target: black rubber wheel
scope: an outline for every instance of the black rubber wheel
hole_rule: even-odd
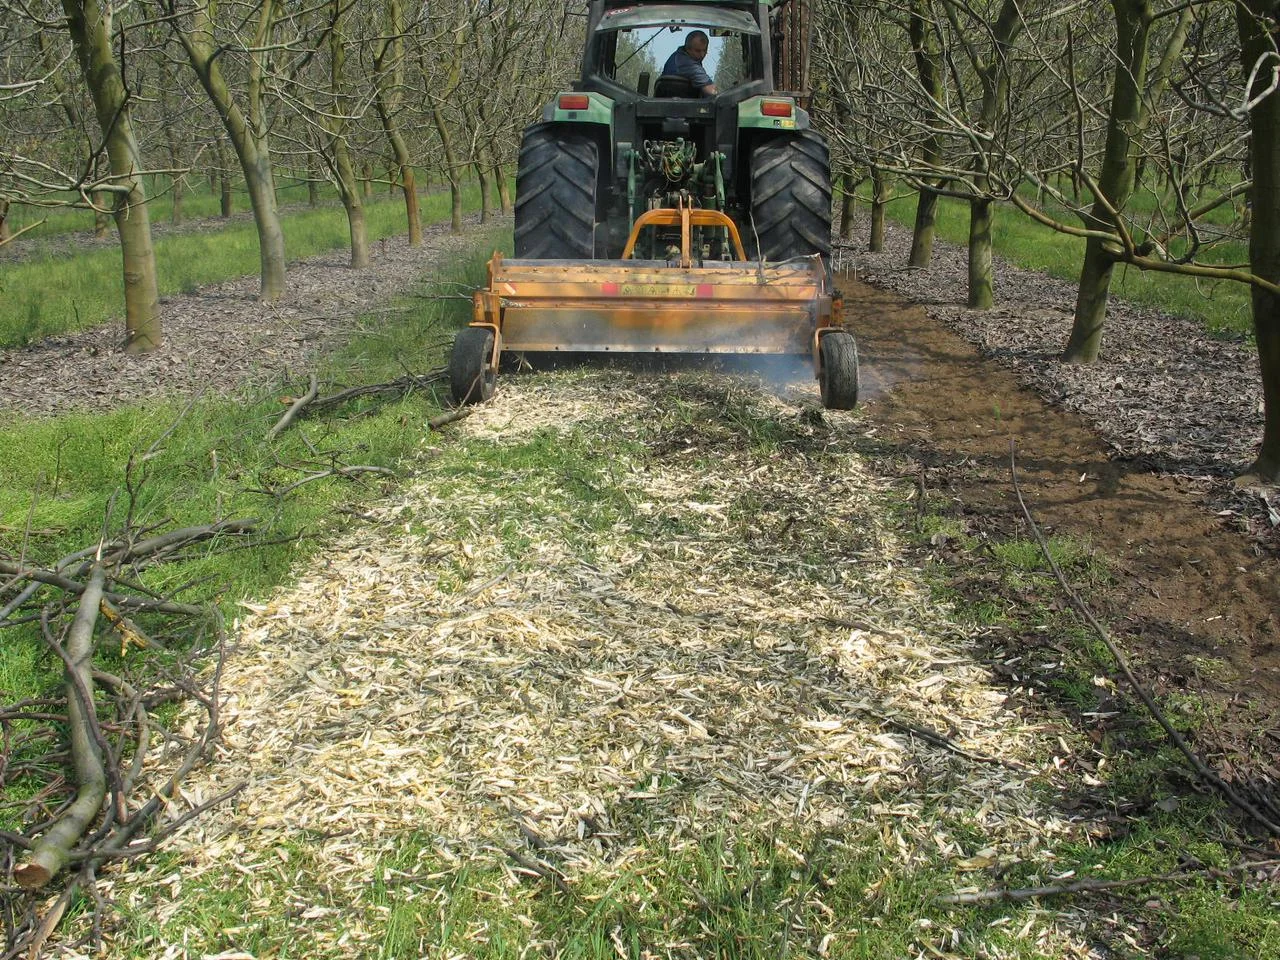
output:
[[[856,342],[852,334],[838,331],[824,335],[819,342],[820,362],[819,383],[822,403],[825,408],[837,410],[851,410],[856,406],[860,387],[859,363]]]
[[[496,371],[491,362],[495,336],[491,330],[478,327],[466,327],[456,336],[448,367],[452,397],[458,405],[482,402],[492,397],[496,387]]]
[[[810,130],[792,135],[776,136],[757,145],[751,155],[751,214],[755,231],[748,230],[749,242],[758,242],[757,255],[774,262],[817,253],[829,263],[831,254],[831,215],[832,193],[828,147],[820,135]]]
[[[560,125],[540,124],[525,130],[518,161],[514,251],[517,258],[546,259],[593,259],[595,251],[595,232],[599,154],[597,144],[586,136],[566,132]]]

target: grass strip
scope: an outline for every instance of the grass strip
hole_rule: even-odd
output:
[[[54,252],[5,266],[0,274],[0,348],[24,345],[44,337],[90,328],[122,314],[123,284],[118,247],[114,243],[101,248]],[[156,236],[155,243],[160,294],[193,293],[201,286],[256,273],[260,266],[257,231],[252,220],[238,220],[204,230]],[[349,242],[348,223],[342,207],[328,206],[287,211],[281,217],[291,260],[346,247]],[[367,229],[371,241],[401,234],[405,231],[404,208],[401,198],[382,195],[366,202]],[[426,224],[449,217],[450,199],[446,192],[421,196],[421,217]],[[479,187],[471,186],[463,193],[466,210],[479,208]]]
[[[1051,855],[1034,861],[996,857],[1000,819],[957,798],[960,786],[920,813],[934,828],[932,842],[920,843],[910,830],[912,784],[868,780],[847,822],[799,812],[781,824],[746,803],[705,800],[713,815],[702,821],[689,798],[711,786],[706,770],[675,762],[693,748],[749,765],[755,757],[728,728],[714,723],[704,749],[665,743],[667,769],[626,788],[615,766],[585,781],[609,819],[598,841],[609,856],[583,859],[581,840],[554,813],[566,794],[538,787],[551,759],[568,769],[590,761],[569,751],[615,751],[626,724],[554,749],[559,713],[590,706],[557,697],[601,671],[614,678],[653,676],[639,665],[646,653],[620,630],[593,651],[590,605],[573,606],[573,644],[519,651],[555,630],[540,624],[536,641],[519,590],[466,607],[466,599],[503,558],[533,565],[540,545],[564,541],[573,560],[606,570],[622,539],[641,554],[680,539],[727,546],[699,511],[679,510],[680,531],[662,525],[636,488],[637,476],[669,470],[673,441],[705,444],[706,466],[678,490],[680,501],[767,495],[767,475],[750,484],[715,485],[738,474],[731,459],[747,449],[762,462],[805,454],[794,422],[760,414],[737,396],[688,391],[631,420],[530,430],[500,437],[479,433],[442,444],[420,470],[448,500],[407,504],[402,516],[421,544],[475,546],[438,559],[442,594],[459,598],[460,633],[483,633],[485,615],[497,619],[498,660],[486,661],[483,645],[451,635],[437,647],[417,631],[413,655],[431,665],[431,684],[423,684],[384,630],[376,656],[394,661],[397,685],[414,693],[405,710],[456,717],[425,754],[436,764],[396,789],[393,801],[412,807],[420,787],[445,784],[445,795],[466,790],[457,762],[475,779],[498,775],[480,756],[499,730],[492,754],[512,749],[528,781],[502,780],[483,816],[508,825],[531,793],[548,800],[546,817],[528,816],[527,845],[474,845],[474,836],[452,832],[445,812],[409,827],[342,792],[361,822],[383,824],[376,835],[344,836],[346,822],[314,818],[308,827],[241,834],[252,860],[188,871],[191,853],[164,852],[150,877],[181,877],[180,895],[170,896],[161,920],[146,894],[123,911],[117,955],[142,957],[172,942],[201,955],[522,958],[798,958],[997,957],[1014,960],[1087,955],[1064,944],[1063,929],[1104,956],[1276,957],[1280,936],[1267,889],[1197,877],[1177,884],[1137,883],[1125,895],[949,907],[938,898],[959,888],[1015,888],[1061,876],[1124,881],[1174,872],[1184,855],[1223,869],[1237,863],[1235,853],[1207,838],[1216,827],[1213,801],[1195,797],[1182,808],[1134,810],[1123,797],[1155,771],[1117,764],[1135,779],[1114,786],[1120,816],[1110,816],[1103,796],[1098,827],[1114,829],[1108,837],[1043,835]],[[831,543],[810,513],[774,540],[758,526],[769,505],[753,502],[742,522],[757,524],[755,551],[772,565],[804,559],[803,536]],[[461,684],[449,658],[470,678],[494,670],[503,693],[484,707],[501,714],[501,702],[515,701],[510,715],[537,725],[535,736],[469,712],[485,684]],[[714,665],[682,701],[705,720],[719,697]],[[1083,817],[1076,798],[1032,779],[1018,792]],[[573,373],[542,381],[527,395],[554,406],[572,384]],[[631,721],[654,701],[639,678],[622,713]],[[606,594],[644,596],[639,565]],[[379,711],[370,728],[395,749],[397,720]],[[366,676],[350,654],[329,638],[324,649],[355,676]],[[660,655],[663,672],[682,673],[678,641]],[[1061,540],[1055,549],[1078,566],[1089,559],[1080,545]],[[1013,550],[1007,566],[1019,578],[1028,573],[1020,550]],[[351,860],[360,864],[358,885],[336,879]],[[461,556],[476,564],[456,580],[445,573]],[[421,626],[429,623],[400,606],[394,617]],[[732,579],[722,567],[711,573],[732,597]],[[951,776],[921,763],[911,777]],[[543,697],[543,709],[518,706],[526,694]],[[323,745],[355,736],[326,728]],[[939,849],[947,838],[961,845],[966,858]],[[406,753],[395,753],[404,770],[422,769]],[[543,585],[557,578],[554,561],[538,575]],[[308,605],[305,593],[288,598],[295,612]],[[770,648],[767,633],[742,647]],[[825,579],[830,552],[812,568]],[[551,880],[564,865],[568,883]],[[787,756],[786,739],[772,741]]]
[[[87,209],[70,205],[84,202],[78,193],[68,192],[60,197],[68,206],[35,206],[18,202],[11,206],[8,219],[10,227],[17,231],[28,225],[39,224],[24,235],[24,241],[28,242],[91,231],[94,227],[95,214]],[[181,222],[221,216],[221,190],[201,176],[188,175],[184,177],[181,205]],[[169,176],[149,174],[144,176],[149,216],[153,224],[172,224],[174,195],[173,180]],[[310,203],[310,196],[306,179],[283,172],[276,175],[278,203],[283,207]],[[236,181],[232,189],[233,211],[247,212],[249,208],[249,196],[242,181]],[[318,202],[332,205],[338,202],[337,192],[327,183],[318,183],[316,193]],[[386,196],[389,192],[385,184],[374,184],[369,200]],[[431,189],[424,181],[423,171],[419,171],[419,190]]]

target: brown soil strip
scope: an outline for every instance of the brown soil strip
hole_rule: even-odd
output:
[[[1280,623],[1280,560],[1226,524],[1205,504],[1203,483],[1154,474],[1131,462],[1111,458],[1107,443],[1083,417],[1047,404],[998,363],[979,356],[976,348],[894,294],[850,281],[846,282],[847,311],[854,317],[864,366],[868,415],[896,468],[922,478],[930,508],[966,519],[974,529],[1000,536],[1025,536],[1009,478],[1010,441],[1017,443],[1021,478],[1036,516],[1056,535],[1087,542],[1110,562],[1117,579],[1106,595],[1090,597],[1110,616],[1114,628],[1165,685],[1187,687],[1225,702],[1250,700],[1274,717],[1280,708]]]

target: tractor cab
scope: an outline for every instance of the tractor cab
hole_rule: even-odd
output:
[[[663,74],[663,67],[673,52],[684,44],[690,32],[700,30],[709,37],[708,56],[703,65],[723,96],[732,102],[766,91],[763,84],[768,74],[764,44],[759,26],[748,12],[730,7],[659,4],[606,11],[595,27],[584,59],[582,87],[620,98],[699,99],[702,95],[685,78]]]

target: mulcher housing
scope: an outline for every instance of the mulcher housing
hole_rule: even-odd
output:
[[[684,0],[680,2],[592,0],[580,80],[544,107],[542,121],[524,131],[517,175],[515,259],[494,256],[487,287],[476,294],[474,324],[457,340],[450,369],[454,396],[461,403],[490,395],[502,353],[551,351],[789,354],[811,355],[827,406],[849,408],[857,397],[856,348],[843,323],[830,272],[831,188],[827,145],[811,127],[806,109],[808,25],[807,0]],[[695,28],[719,40],[718,94],[707,98],[682,78],[627,72],[637,50],[670,30]]]

